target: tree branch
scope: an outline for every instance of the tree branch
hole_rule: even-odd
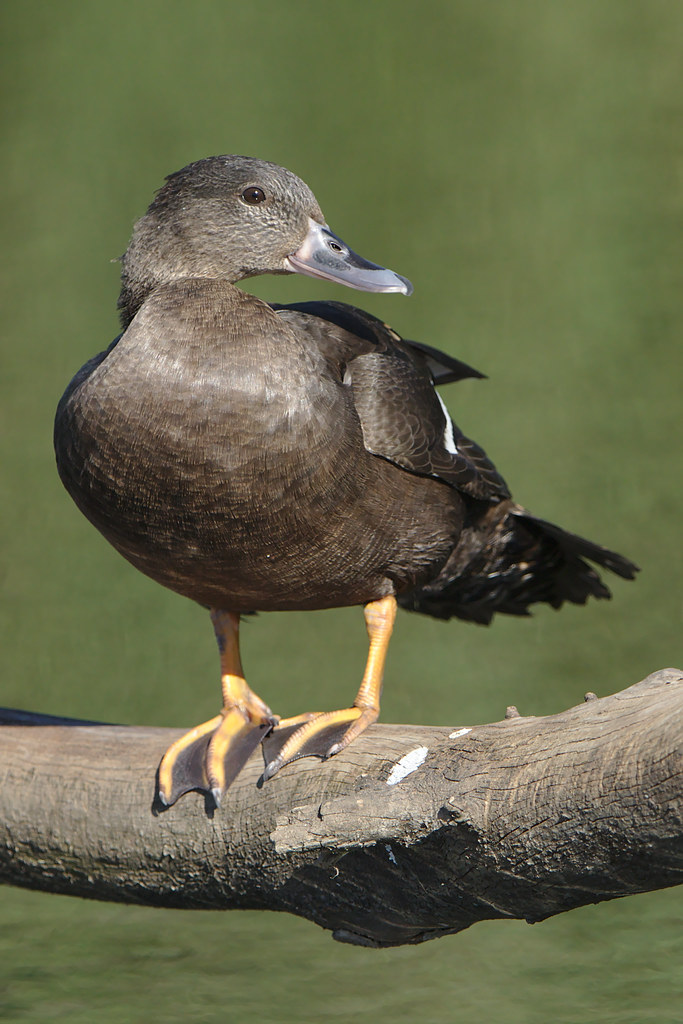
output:
[[[154,805],[155,771],[161,754],[180,731],[83,723],[14,711],[0,711],[0,882],[99,899],[188,908],[289,910],[334,931],[336,939],[376,946],[412,943],[455,932],[486,918],[522,918],[532,922],[584,904],[672,885],[683,881],[682,774],[683,672],[668,668],[615,695],[600,700],[589,694],[584,704],[547,718],[520,718],[512,708],[505,721],[462,729],[380,725],[371,728],[345,752],[323,763],[308,758],[289,766],[263,787],[258,784],[263,761],[254,755],[215,814],[201,795],[190,794],[164,813]]]

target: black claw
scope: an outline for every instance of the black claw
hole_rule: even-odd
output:
[[[281,758],[276,758],[267,764],[264,770],[263,775],[264,781],[267,781],[273,777],[283,765]]]

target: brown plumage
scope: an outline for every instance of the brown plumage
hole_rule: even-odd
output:
[[[334,754],[377,716],[382,666],[396,604],[437,617],[489,622],[496,611],[519,615],[540,600],[553,606],[610,595],[589,561],[631,579],[636,569],[628,560],[532,516],[511,500],[507,486],[485,454],[452,423],[434,386],[480,373],[428,346],[404,340],[375,318],[346,304],[321,302],[272,307],[234,286],[251,274],[304,272],[367,290],[410,292],[408,281],[357,256],[329,231],[314,196],[303,182],[281,167],[243,157],[212,157],[173,174],[139,223],[123,260],[121,311],[124,334],[77,373],[58,406],[54,440],[61,480],[85,515],[144,574],[211,609],[222,654],[224,706],[220,716],[189,734],[185,745],[169,751],[160,769],[160,797],[168,804],[190,788],[209,788],[217,799],[276,718],[246,687],[239,662],[237,631],[240,613],[364,604],[372,648],[365,678],[354,707],[275,729],[266,777],[296,756]]]

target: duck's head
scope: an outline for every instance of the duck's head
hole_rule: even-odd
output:
[[[129,247],[122,258],[122,290],[118,303],[125,326],[152,289],[181,278],[204,277],[236,282],[259,274],[301,273],[341,283],[364,291],[412,293],[410,281],[357,255],[329,229],[315,197],[307,185],[293,173],[273,163],[242,156],[214,156],[196,162],[169,176],[145,214],[136,224]]]

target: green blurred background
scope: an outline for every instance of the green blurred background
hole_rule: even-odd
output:
[[[451,351],[491,377],[454,386],[444,394],[458,422],[490,452],[520,499],[533,510],[629,555],[644,568],[636,585],[614,581],[615,601],[495,623],[490,630],[402,615],[390,653],[383,720],[465,724],[498,719],[509,702],[526,714],[548,714],[580,701],[584,690],[611,693],[664,665],[681,665],[681,333],[683,314],[680,283],[683,5],[672,0],[489,0],[232,2],[7,0],[2,5],[3,193],[1,427],[1,703],[47,712],[130,723],[188,726],[215,713],[219,692],[214,646],[206,613],[135,573],[82,518],[58,483],[51,447],[52,410],[72,373],[117,333],[118,256],[164,175],[204,155],[236,151],[281,162],[313,187],[330,223],[355,249],[413,279],[414,297],[355,296],[405,334]],[[191,913],[102,905],[6,888],[0,896],[0,1020],[117,1024],[148,1021],[352,1021],[651,1022],[681,1019],[680,891],[666,891],[573,912],[531,929],[522,923],[492,923],[422,947],[376,952],[340,946],[308,922],[262,913]],[[244,632],[244,656],[252,686],[280,713],[341,705],[355,693],[366,649],[361,614],[354,610],[262,616]],[[333,297],[353,302],[354,294],[310,279],[274,278],[251,283],[258,294],[280,301]]]

